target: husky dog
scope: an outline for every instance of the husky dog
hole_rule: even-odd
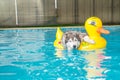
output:
[[[82,40],[83,41],[87,42],[93,44],[94,44],[94,41],[90,39],[87,35],[87,34],[74,31],[70,31],[66,32],[63,34],[62,41],[61,41],[64,47],[65,48],[69,50],[76,49],[80,46]]]

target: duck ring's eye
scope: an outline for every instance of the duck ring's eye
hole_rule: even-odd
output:
[[[96,25],[96,22],[94,21],[92,21],[88,24],[95,25]]]

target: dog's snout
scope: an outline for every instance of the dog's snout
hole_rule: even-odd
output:
[[[76,47],[76,45],[73,45],[74,50]]]

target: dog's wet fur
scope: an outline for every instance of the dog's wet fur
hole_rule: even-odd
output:
[[[81,37],[80,33],[79,33],[75,31],[67,31],[69,32],[65,32],[63,35],[62,39],[62,43],[64,47],[65,48],[69,50],[76,49],[80,46],[81,40],[82,40]]]

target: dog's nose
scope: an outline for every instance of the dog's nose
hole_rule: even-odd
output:
[[[76,48],[76,45],[73,45],[73,48]]]

